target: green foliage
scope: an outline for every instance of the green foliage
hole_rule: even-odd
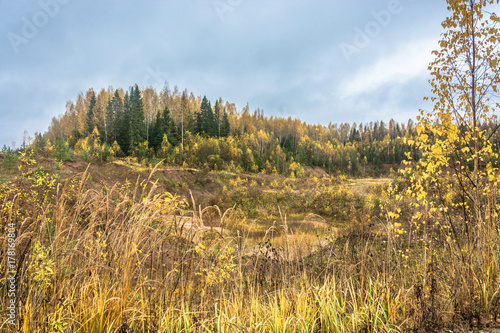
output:
[[[171,189],[175,189],[177,185],[175,181],[176,180],[168,179],[167,180],[168,184]]]
[[[160,162],[161,160],[161,159],[155,156],[152,157],[146,160],[148,160],[148,165],[150,166],[154,166]]]
[[[53,168],[56,170],[62,170],[62,163],[63,162],[59,161],[56,160],[53,164]]]
[[[221,104],[223,100],[216,100],[213,110],[214,120],[214,131],[216,136],[219,137],[224,136],[228,136],[226,135],[221,135],[221,130],[223,119],[223,114],[225,113]]]
[[[6,170],[11,170],[17,167],[18,155],[9,147],[4,146],[2,149],[2,154],[3,158],[2,165]]]
[[[59,119],[55,118],[49,130],[43,137],[52,142],[62,134],[72,149],[84,137],[95,137],[88,142],[90,155],[96,159],[97,141],[111,145],[116,141],[121,150],[112,149],[116,156],[132,156],[139,145],[146,141],[156,156],[165,158],[167,162],[196,167],[205,167],[220,170],[238,170],[246,172],[276,172],[280,174],[297,176],[297,172],[289,169],[294,162],[303,166],[322,167],[332,174],[341,173],[353,176],[361,174],[369,176],[377,173],[373,166],[388,163],[398,163],[407,158],[406,152],[417,161],[419,156],[415,146],[409,143],[416,138],[416,128],[411,120],[406,124],[399,124],[392,120],[387,123],[379,121],[362,124],[331,124],[327,126],[311,125],[289,118],[266,117],[260,110],[250,111],[248,104],[239,112],[233,103],[216,100],[213,109],[208,98],[174,90],[159,92],[148,90],[141,92],[136,84],[126,92],[117,89],[111,97],[111,90],[102,89],[97,95],[92,89],[78,96],[76,104],[70,102],[66,113]],[[196,155],[199,150],[197,146],[215,146],[211,139],[218,139],[219,153],[203,154],[207,159],[202,160]],[[86,117],[76,116],[79,109],[87,109]],[[492,138],[500,143],[500,134]],[[495,124],[483,124],[491,129]],[[199,134],[190,138],[188,133]],[[101,105],[107,98],[106,106]],[[164,140],[166,134],[168,142]]]
[[[67,144],[65,139],[61,136],[56,139],[54,143],[53,151],[52,152],[53,156],[56,160],[63,161],[69,161],[73,159],[73,155],[71,150]]]
[[[116,123],[116,140],[122,151],[126,156],[129,156],[131,152],[130,131],[131,112],[130,101],[129,93],[127,92],[124,97],[123,102],[123,112],[117,116]]]
[[[200,135],[212,137],[218,135],[218,125],[215,118],[211,105],[205,95],[201,103],[199,112],[197,112],[196,117],[196,128],[195,133]]]
[[[88,150],[82,150],[79,155],[79,158],[84,161],[88,163],[91,163],[91,156]]]
[[[224,111],[221,122],[220,127],[220,137],[226,137],[230,135],[230,125],[228,116],[227,112]]]
[[[412,121],[407,124],[399,124],[392,120],[387,123],[377,122],[366,124],[331,124],[327,127],[318,125],[309,125],[290,118],[265,117],[259,109],[251,113],[247,105],[240,113],[232,103],[216,100],[213,108],[206,97],[196,97],[186,91],[141,92],[136,84],[127,92],[117,89],[111,97],[111,90],[101,90],[97,96],[92,89],[78,97],[76,106],[71,102],[66,113],[59,119],[53,119],[53,123],[44,137],[53,142],[62,133],[71,148],[81,151],[74,146],[85,137],[91,138],[88,144],[90,157],[100,159],[96,154],[99,145],[106,143],[111,147],[115,141],[121,150],[113,149],[115,156],[134,156],[137,147],[146,140],[156,156],[165,158],[167,162],[196,167],[205,167],[220,170],[238,170],[246,172],[276,172],[281,174],[297,176],[293,162],[303,165],[324,167],[329,173],[343,173],[349,175],[369,175],[374,173],[373,165],[388,163],[398,163],[406,158],[407,152],[417,161],[419,156],[414,145],[407,143],[415,139],[416,131]],[[217,139],[218,153],[202,154],[206,159],[198,157],[199,147],[204,151],[215,143],[211,139]],[[87,108],[86,118],[75,116],[75,109]],[[107,103],[103,111],[101,103],[106,97]],[[190,137],[189,132],[200,135]]]
[[[131,88],[130,96],[129,101],[129,109],[130,111],[128,123],[129,129],[129,136],[130,144],[129,149],[133,150],[139,145],[144,142],[146,138],[145,125],[144,119],[143,104],[139,89],[137,85]]]
[[[111,152],[112,152],[111,148],[107,143],[103,143],[105,144],[100,145],[97,150],[96,152],[97,158],[98,156],[99,161],[104,162],[108,161],[111,156]]]
[[[163,154],[165,149],[167,148],[171,141],[174,141],[174,133],[175,125],[170,115],[170,111],[167,105],[162,112],[157,113],[155,122],[152,127],[149,142],[151,147],[158,153],[163,150]],[[166,135],[167,141],[164,140]]]
[[[118,91],[119,90],[115,90],[114,96],[108,100],[108,104],[106,110],[106,122],[105,126],[106,130],[106,142],[111,145],[118,140],[118,136],[121,140],[126,138],[123,138],[119,137],[123,134],[124,121],[124,109],[123,102]]]
[[[144,141],[144,142],[138,145],[134,151],[134,155],[137,159],[137,162],[140,163],[149,156],[151,155],[151,149],[149,149],[148,145],[148,141]]]
[[[35,135],[34,144],[33,142],[34,150],[35,154],[43,156],[46,153],[47,143],[44,137],[39,133]]]
[[[96,97],[94,92],[92,90],[91,95],[91,97],[90,102],[87,113],[86,122],[86,134],[89,135],[93,132],[96,123],[95,118],[94,111],[96,104]]]

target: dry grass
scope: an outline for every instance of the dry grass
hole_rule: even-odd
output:
[[[404,241],[393,236],[389,223],[379,225],[387,232],[374,234],[368,230],[352,226],[346,231],[324,228],[321,219],[311,216],[303,224],[321,230],[321,235],[304,231],[299,223],[282,218],[266,229],[258,241],[250,237],[251,226],[241,229],[242,219],[236,212],[222,212],[215,207],[191,210],[196,204],[159,191],[152,179],[132,185],[118,184],[110,189],[100,191],[86,188],[87,173],[79,174],[58,185],[46,174],[35,176],[28,172],[26,177],[0,190],[0,220],[2,224],[0,271],[6,273],[7,223],[16,224],[17,294],[17,330],[24,332],[383,332],[441,328],[460,323],[465,328],[495,320],[499,311],[499,258],[497,245],[487,250],[495,257],[485,257],[488,280],[476,279],[474,267],[466,272],[437,243],[432,256],[421,257],[422,253],[429,253],[422,244]],[[209,214],[227,232],[185,228],[186,215],[195,225],[203,214]],[[6,276],[2,276],[0,291],[3,300],[7,300]],[[4,314],[0,326],[2,332],[11,329]],[[470,313],[459,312],[456,301],[461,302],[461,309],[470,309]],[[471,288],[468,296],[460,286]]]

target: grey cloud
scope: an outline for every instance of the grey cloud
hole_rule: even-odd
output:
[[[204,1],[80,1],[68,0],[28,43],[20,45],[19,53],[12,52],[7,35],[10,31],[22,31],[22,16],[30,18],[41,8],[39,2],[0,1],[0,12],[10,14],[0,21],[0,46],[5,51],[0,56],[0,146],[22,137],[25,128],[31,133],[46,130],[51,118],[64,112],[65,102],[91,87],[98,89],[111,85],[126,88],[135,83],[148,82],[158,88],[162,84],[148,78],[151,69],[160,71],[171,86],[177,85],[214,100],[219,97],[236,103],[240,110],[248,101],[252,109],[264,109],[267,115],[295,116],[312,123],[368,121],[400,115],[409,116],[420,107],[423,88],[419,82],[409,81],[401,95],[388,102],[380,92],[363,96],[363,101],[343,101],[337,96],[338,84],[364,66],[370,65],[403,43],[428,35],[439,36],[440,22],[447,15],[443,4],[436,1],[399,1],[406,9],[396,16],[365,49],[354,57],[350,63],[346,62],[339,47],[342,42],[351,42],[357,27],[362,27],[373,18],[371,12],[386,8],[390,0],[328,1],[230,1],[226,0]],[[214,4],[230,4],[230,8],[220,15]]]

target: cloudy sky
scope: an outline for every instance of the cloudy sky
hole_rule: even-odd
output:
[[[126,89],[136,83],[141,87],[151,86],[161,91],[166,81],[171,89],[176,85],[182,90],[186,88],[196,95],[206,95],[212,102],[219,97],[236,104],[239,110],[249,102],[251,111],[260,107],[266,115],[297,117],[310,123],[348,122],[353,123],[393,119],[403,122],[416,117],[419,108],[430,108],[421,99],[429,93],[427,66],[442,31],[441,22],[448,14],[445,0],[214,0],[194,1],[166,0],[162,1],[100,0],[0,0],[0,146],[19,142],[25,129],[30,134],[46,131],[52,118],[65,112],[65,102],[92,87],[96,90],[110,86]]]

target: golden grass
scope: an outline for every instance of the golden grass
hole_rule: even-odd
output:
[[[194,213],[186,202],[167,193],[160,193],[152,179],[130,186],[118,184],[107,191],[87,189],[85,172],[68,180],[63,184],[50,186],[49,175],[40,181],[45,187],[23,179],[0,190],[0,219],[2,223],[1,273],[6,273],[7,223],[16,223],[17,287],[17,314],[16,329],[23,332],[385,332],[441,328],[460,321],[471,327],[476,316],[484,321],[495,320],[499,310],[499,265],[498,245],[488,249],[495,257],[485,257],[487,279],[477,277],[477,269],[464,270],[442,249],[436,247],[433,255],[423,258],[423,244],[402,242],[391,234],[389,225],[385,225],[386,234],[376,235],[353,227],[348,231],[321,229],[321,236],[295,228],[284,217],[266,230],[259,242],[248,238],[248,230],[238,233],[239,216],[214,209],[229,232],[204,232],[199,229],[188,231],[182,227],[183,216],[190,215],[194,222],[207,210]],[[6,331],[12,328],[4,315],[0,324],[0,330]],[[1,281],[2,299],[7,300],[4,274]],[[306,224],[320,228],[321,220],[311,218]],[[470,317],[457,309],[471,308]]]

